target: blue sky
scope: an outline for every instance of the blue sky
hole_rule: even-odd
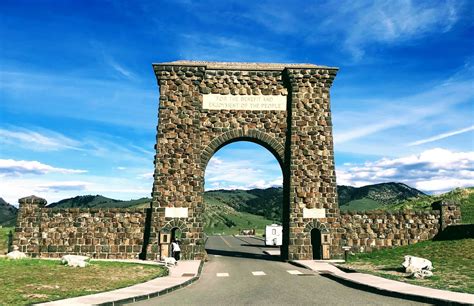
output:
[[[474,1],[304,1],[204,1],[4,1],[0,4],[0,196],[13,204],[21,197],[32,194],[44,197],[50,202],[80,194],[102,194],[113,198],[126,199],[149,196],[152,184],[153,160],[158,104],[158,88],[150,63],[185,59],[192,60],[309,63],[341,67],[331,92],[338,183],[357,186],[388,181],[400,181],[430,193],[438,193],[457,187],[474,185],[474,64],[473,43]],[[225,147],[216,153],[206,171],[206,189],[273,187],[281,182],[281,170],[271,154],[257,145],[239,142]]]

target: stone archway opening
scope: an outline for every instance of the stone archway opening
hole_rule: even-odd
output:
[[[218,145],[206,164],[204,186],[205,184],[204,201],[204,232],[209,236],[206,248],[208,254],[224,255],[265,259],[280,260],[281,248],[284,249],[282,228],[287,229],[288,220],[284,220],[283,215],[287,216],[288,205],[283,194],[284,175],[281,158],[273,147],[261,139],[249,137],[239,137],[229,139]],[[280,229],[277,245],[267,244],[265,234],[266,226],[277,225]],[[272,251],[272,257],[265,253],[267,249]]]

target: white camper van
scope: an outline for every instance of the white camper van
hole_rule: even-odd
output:
[[[272,225],[267,225],[265,231],[265,245],[270,246],[281,246],[282,244],[282,235],[283,227],[280,225],[274,224],[270,224]]]

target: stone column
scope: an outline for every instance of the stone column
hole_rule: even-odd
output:
[[[311,237],[309,232],[304,231],[307,224],[313,221],[312,217],[304,216],[303,211],[308,210],[321,210],[325,212],[317,221],[331,232],[331,256],[340,249],[340,237],[335,235],[338,231],[334,229],[338,216],[337,196],[332,133],[332,126],[329,95],[330,88],[338,70],[331,68],[292,69],[286,68],[286,74],[289,84],[290,103],[289,112],[289,127],[287,137],[287,153],[292,156],[284,158],[289,161],[289,198],[290,203],[289,228],[289,259],[312,259]]]
[[[440,218],[439,222],[440,226],[439,232],[443,231],[448,226],[461,223],[461,217],[460,204],[456,202],[448,201],[444,200],[440,200],[435,202],[431,204],[432,210],[440,210]]]
[[[15,231],[15,235],[13,244],[18,246],[20,251],[25,253],[33,257],[39,256],[41,236],[40,228],[41,220],[41,209],[48,203],[45,199],[33,196],[26,197],[19,199],[19,211]]]
[[[155,66],[155,71],[160,87],[159,123],[157,129],[157,140],[153,192],[153,207],[158,209],[154,219],[155,231],[158,231],[168,223],[178,219],[186,223],[187,227],[182,231],[184,235],[181,246],[183,258],[189,259],[188,253],[193,255],[195,259],[203,259],[205,251],[202,244],[203,232],[202,216],[204,187],[203,182],[204,171],[200,166],[201,137],[199,115],[202,102],[199,86],[205,71],[205,67],[169,66]],[[177,207],[186,210],[186,215],[177,215],[173,213]]]

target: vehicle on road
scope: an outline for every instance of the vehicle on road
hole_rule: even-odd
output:
[[[265,245],[270,246],[281,246],[282,244],[282,234],[283,228],[281,225],[275,224],[270,224],[272,225],[267,225],[265,229]]]

